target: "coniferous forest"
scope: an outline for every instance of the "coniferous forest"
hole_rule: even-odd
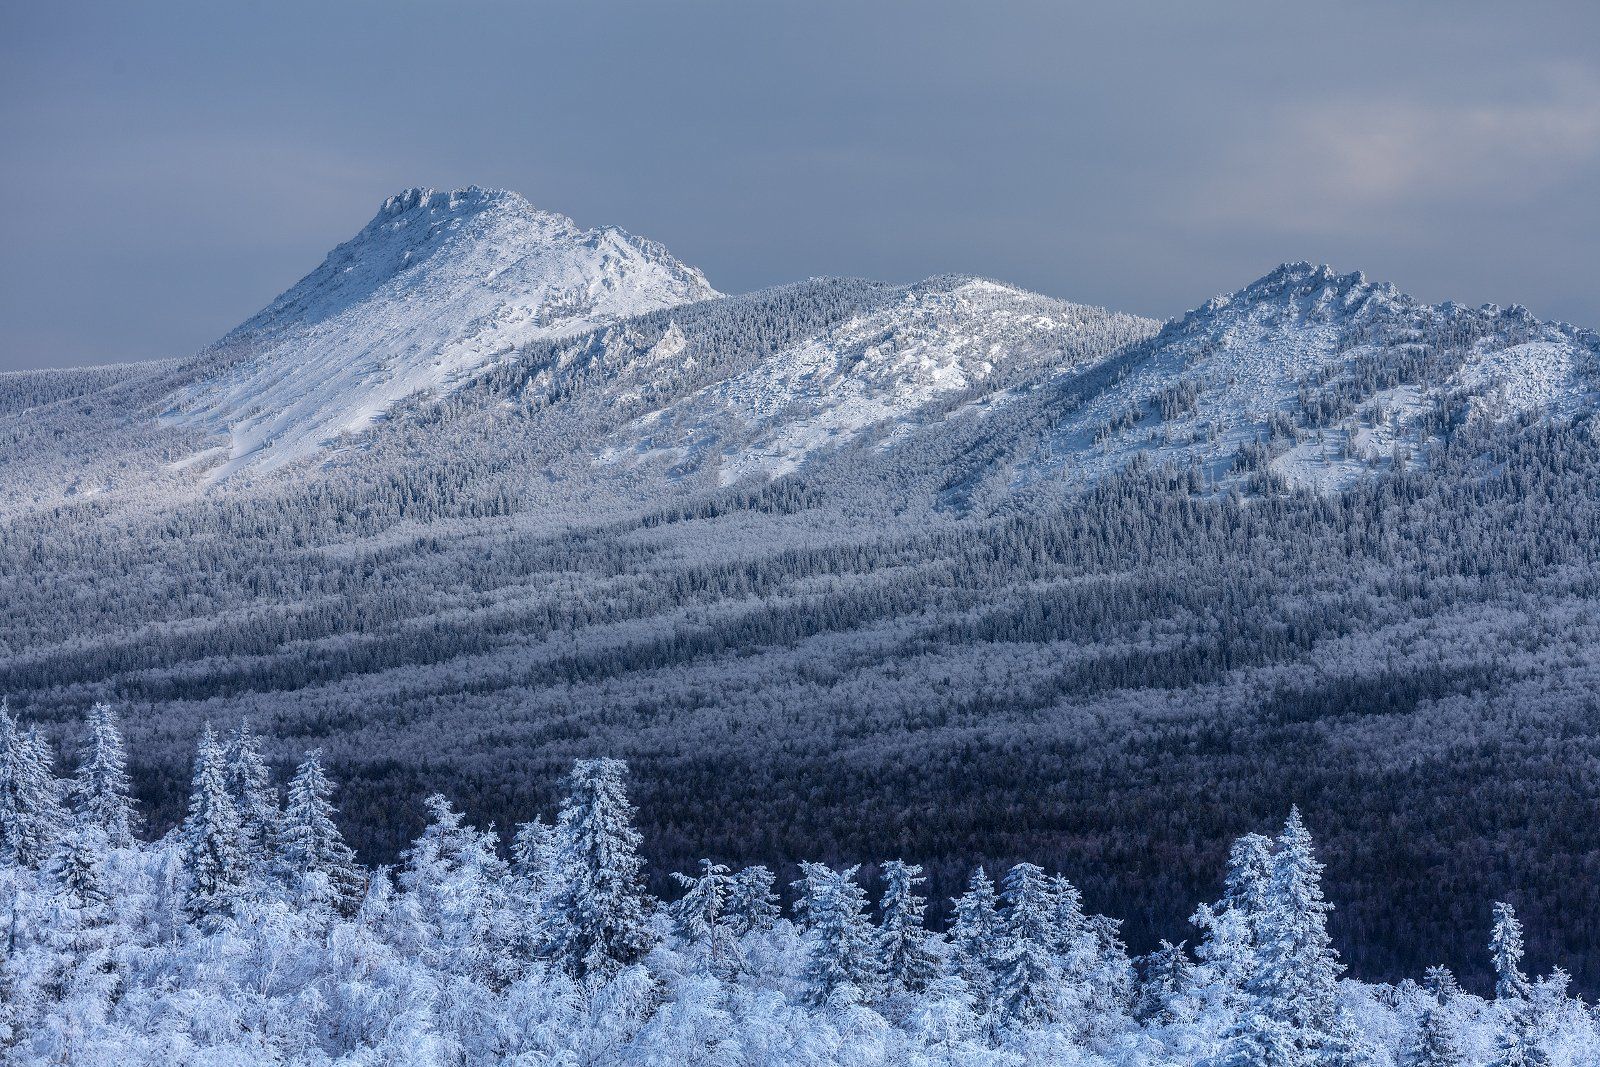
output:
[[[75,773],[60,779],[52,748],[37,730],[0,711],[0,892],[9,905],[0,956],[0,1057],[9,1063],[138,1064],[1010,1064],[1370,1067],[1577,1067],[1600,1061],[1600,1014],[1570,990],[1566,972],[1526,973],[1522,927],[1510,902],[1480,902],[1482,952],[1496,979],[1490,996],[1472,995],[1441,965],[1392,984],[1348,979],[1326,922],[1338,904],[1325,898],[1314,836],[1295,808],[1273,836],[1250,832],[1234,842],[1212,901],[1194,908],[1189,939],[1130,956],[1116,918],[1089,912],[1071,876],[1023,860],[1002,871],[972,870],[954,901],[948,932],[929,929],[924,873],[914,859],[879,857],[871,866],[801,862],[787,887],[764,865],[733,869],[711,857],[671,876],[676,888],[665,900],[648,892],[625,763],[610,758],[579,759],[563,780],[558,810],[506,831],[476,827],[441,794],[418,800],[426,824],[393,866],[365,867],[345,842],[333,783],[316,752],[307,753],[287,783],[276,782],[248,725],[200,736],[182,822],[158,834],[134,802],[124,743],[113,709],[96,704],[83,727]]]

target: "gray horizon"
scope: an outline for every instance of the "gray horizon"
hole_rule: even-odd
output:
[[[13,192],[0,207],[0,371],[189,356],[262,308],[368,222],[385,197],[410,186],[509,188],[586,226],[613,225],[656,239],[725,292],[738,293],[824,274],[908,281],[945,273],[982,274],[1065,299],[1166,319],[1300,259],[1364,272],[1429,302],[1523,304],[1540,316],[1600,328],[1600,4],[1365,3],[1301,10],[1262,2],[1132,3],[1109,10],[1056,3],[589,3],[467,3],[454,8],[365,0],[220,10],[191,0],[140,6],[72,1],[0,11],[0,174]]]

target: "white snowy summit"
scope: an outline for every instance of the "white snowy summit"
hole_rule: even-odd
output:
[[[310,455],[339,434],[362,430],[397,401],[424,391],[447,391],[481,368],[534,339],[579,333],[623,318],[719,295],[700,272],[677,261],[661,245],[612,227],[584,230],[562,215],[537,210],[519,193],[471,187],[447,193],[415,188],[390,198],[358,236],[334,249],[319,267],[213,346],[209,354],[218,371],[179,393],[168,418],[180,425],[227,433],[226,461],[212,473],[220,479],[247,465],[262,472]],[[196,460],[222,458],[220,448]]]

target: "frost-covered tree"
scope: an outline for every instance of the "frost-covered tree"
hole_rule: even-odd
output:
[[[1513,1003],[1503,1012],[1496,1034],[1494,1051],[1487,1067],[1551,1067],[1552,1059],[1546,1046],[1546,1039],[1539,1016],[1526,1005]]]
[[[289,785],[286,804],[277,827],[276,854],[278,867],[296,886],[342,911],[352,911],[364,890],[364,879],[353,851],[346,843],[335,821],[337,810],[331,800],[335,788],[322,769],[320,751],[308,752]]]
[[[996,959],[994,1009],[1001,1024],[1013,1027],[1027,1027],[1058,1021],[1063,1015],[1067,993],[1061,962],[1051,947],[1060,943],[1056,925],[1056,900],[1049,880],[1041,868],[1031,863],[1018,863],[1007,873],[1001,885],[1002,923]]]
[[[187,816],[181,829],[187,882],[183,908],[196,921],[213,920],[230,914],[244,894],[248,878],[249,858],[241,844],[246,839],[227,782],[227,757],[208,723],[203,734],[195,759]]]
[[[815,1007],[855,1004],[872,999],[881,982],[876,962],[874,929],[869,920],[866,893],[857,881],[858,865],[837,872],[819,864],[810,864],[807,873],[812,882],[812,894],[807,910],[807,953],[803,981],[806,1001]]]
[[[1214,905],[1200,907],[1190,921],[1202,931],[1197,953],[1204,966],[1206,979],[1217,984],[1225,998],[1243,989],[1255,957],[1259,924],[1268,907],[1272,874],[1272,841],[1263,835],[1251,833],[1238,838],[1231,847],[1223,897]]]
[[[437,965],[499,988],[508,980],[516,967],[508,948],[517,941],[517,926],[510,911],[508,866],[497,856],[495,834],[469,826],[444,796],[435,794],[423,801],[429,817],[427,825],[403,856],[397,880],[401,894],[392,919],[405,943]]]
[[[23,731],[4,702],[0,700],[0,863],[12,863],[36,869],[48,858],[58,837],[67,829],[67,813],[62,801],[62,784],[53,774],[53,758],[48,743],[35,727]]]
[[[754,865],[742,869],[734,874],[730,882],[725,908],[730,927],[737,936],[771,930],[781,916],[781,908],[775,886],[775,877],[772,871],[763,865]]]
[[[1465,1067],[1468,1062],[1447,997],[1442,984],[1433,1001],[1426,1006],[1418,1017],[1415,1036],[1405,1050],[1404,1067]]]
[[[1501,1000],[1526,1000],[1530,993],[1529,983],[1520,966],[1524,955],[1523,930],[1511,904],[1497,901],[1493,906],[1493,915],[1490,945],[1490,950],[1496,978],[1495,996]]]
[[[730,872],[728,867],[708,859],[701,859],[699,875],[689,875],[673,871],[673,879],[686,890],[684,895],[669,905],[666,909],[678,937],[689,943],[709,942],[723,925],[725,905],[729,890]]]
[[[1001,943],[1001,922],[998,909],[999,902],[994,882],[980,865],[970,876],[966,891],[953,901],[954,916],[951,933],[951,957],[956,973],[966,982],[980,1011],[988,1011],[998,968]]]
[[[926,899],[915,891],[925,880],[921,867],[897,859],[884,863],[880,872],[885,886],[880,900],[877,945],[879,970],[890,991],[920,993],[938,976],[939,961],[932,947],[932,940],[925,926]]]
[[[519,825],[513,839],[511,851],[513,872],[537,890],[547,885],[554,871],[556,848],[554,827],[538,815],[531,820]]]
[[[1234,1067],[1281,1062],[1260,1056],[1277,1056],[1284,1046],[1294,1050],[1290,1063],[1334,1067],[1363,1062],[1364,1053],[1353,1036],[1339,1004],[1337,981],[1343,968],[1327,934],[1326,917],[1331,908],[1324,898],[1320,884],[1322,865],[1316,860],[1312,840],[1296,808],[1275,843],[1266,906],[1256,922],[1255,947],[1250,960],[1241,1017],[1230,1034],[1224,1061]]]
[[[99,915],[111,898],[106,869],[108,844],[103,830],[97,825],[80,820],[61,835],[44,869],[48,882],[67,906],[89,915]]]
[[[251,730],[248,722],[241,722],[226,746],[226,778],[243,833],[241,847],[257,870],[269,866],[277,839],[278,823],[281,813],[278,793],[261,750],[260,738]]]
[[[641,960],[655,940],[646,921],[651,909],[641,881],[640,835],[633,825],[634,811],[625,790],[626,765],[618,760],[601,758],[577,761],[571,773],[556,826],[556,884],[547,904],[543,927],[550,940],[548,953],[569,975],[579,979],[604,979]]]
[[[1155,950],[1141,959],[1139,969],[1140,978],[1133,1007],[1135,1017],[1141,1021],[1168,1024],[1189,1020],[1194,1010],[1192,999],[1197,983],[1196,968],[1187,956],[1183,942],[1176,945],[1163,939]]]
[[[113,711],[107,703],[96,703],[89,712],[90,733],[81,754],[79,766],[71,790],[74,813],[101,828],[111,848],[125,848],[133,843],[138,821],[131,793],[131,781],[126,769],[126,756],[122,737]]]

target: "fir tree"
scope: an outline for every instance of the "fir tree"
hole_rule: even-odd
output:
[[[951,932],[952,958],[957,974],[962,977],[973,994],[980,1011],[988,1011],[994,986],[1000,943],[1001,926],[995,885],[981,865],[970,876],[966,892],[953,901],[954,919]]]
[[[731,879],[726,906],[730,927],[736,935],[742,936],[755,932],[766,932],[774,927],[781,914],[773,873],[766,866],[756,865],[739,870]]]
[[[1188,1001],[1196,984],[1195,968],[1188,958],[1183,943],[1173,944],[1163,939],[1155,951],[1142,958],[1137,996],[1134,1008],[1135,1017],[1142,1021],[1168,1024],[1188,1019],[1191,1013]]]
[[[528,822],[520,824],[514,837],[511,850],[513,871],[532,887],[541,888],[548,883],[554,870],[556,849],[554,827],[538,815]]]
[[[227,782],[227,759],[211,727],[207,724],[196,755],[187,816],[181,831],[188,882],[184,903],[185,912],[194,920],[215,921],[230,914],[244,893],[250,862],[240,843],[245,839]]]
[[[925,927],[926,900],[916,892],[916,887],[925,881],[921,867],[894,860],[884,864],[881,873],[885,886],[880,903],[880,917],[877,936],[878,963],[881,974],[892,991],[918,993],[925,991],[938,974],[938,960],[931,947],[931,938]]]
[[[337,810],[331,802],[334,787],[323,771],[319,751],[308,752],[289,785],[287,802],[278,825],[276,852],[279,868],[295,883],[301,886],[317,885],[314,896],[326,895],[326,902],[348,915],[360,899],[364,881],[353,851],[346,843],[334,820]]]
[[[1416,1036],[1406,1050],[1404,1067],[1466,1067],[1467,1059],[1453,1020],[1445,1002],[1436,1000],[1425,1008],[1419,1017]]]
[[[137,820],[122,738],[112,709],[106,703],[96,703],[89,713],[90,732],[72,788],[73,807],[76,814],[101,828],[110,847],[125,848],[133,844]]]
[[[1251,833],[1238,838],[1231,847],[1224,894],[1217,904],[1200,908],[1190,921],[1203,932],[1196,954],[1204,964],[1210,978],[1221,984],[1225,996],[1231,996],[1242,989],[1249,976],[1250,965],[1255,956],[1259,924],[1268,907],[1272,871],[1272,841],[1265,836]]]
[[[1002,1024],[1020,1028],[1058,1021],[1063,1015],[1064,977],[1052,947],[1060,941],[1055,926],[1055,901],[1049,882],[1041,868],[1029,863],[1018,863],[1007,874],[1002,884],[1002,931],[997,959],[994,1007]]]
[[[1327,935],[1326,916],[1330,909],[1319,886],[1322,866],[1315,858],[1312,840],[1295,808],[1275,844],[1266,907],[1256,920],[1255,945],[1244,990],[1242,1017],[1231,1030],[1224,1061],[1234,1065],[1278,1062],[1251,1058],[1281,1050],[1285,1042],[1295,1050],[1293,1063],[1329,1067],[1363,1061],[1364,1053],[1351,1034],[1338,1002],[1337,980],[1343,969]]]
[[[1551,1067],[1552,1060],[1545,1046],[1537,1014],[1525,1003],[1519,1003],[1513,998],[1506,1002],[1508,1007],[1502,1014],[1500,1026],[1497,1031],[1495,1049],[1489,1067]]]
[[[1524,955],[1523,930],[1512,906],[1504,901],[1493,904],[1493,919],[1490,948],[1496,979],[1495,996],[1501,1000],[1526,1000],[1530,993],[1530,986],[1520,967]]]
[[[110,900],[105,868],[108,845],[104,832],[96,825],[81,821],[61,835],[45,868],[46,876],[64,904],[87,916],[99,917]]]
[[[508,867],[497,854],[495,834],[469,826],[444,796],[435,793],[424,800],[430,821],[404,855],[398,878],[402,896],[401,916],[415,927],[411,936],[427,947],[438,964],[499,989],[509,981],[518,968],[511,951],[518,938],[518,925],[508,906]]]
[[[730,880],[729,867],[702,858],[700,874],[695,876],[674,872],[672,878],[687,890],[684,896],[667,906],[667,910],[677,936],[689,943],[710,942],[723,924],[723,916]]]
[[[804,975],[805,998],[813,1006],[853,1004],[872,999],[880,982],[874,959],[874,931],[868,919],[866,894],[856,880],[859,866],[836,872],[815,863],[807,873],[813,880],[812,897],[807,909],[809,947]]]
[[[579,760],[572,771],[556,827],[557,883],[548,905],[544,928],[550,939],[549,954],[569,974],[578,979],[605,979],[642,959],[654,941],[646,921],[651,907],[641,884],[642,861],[638,855],[640,837],[633,824],[634,809],[627,799],[625,787],[626,764],[612,759]]]
[[[242,722],[231,737],[226,750],[226,780],[243,832],[241,847],[258,870],[269,865],[278,835],[278,822],[281,815],[278,793],[271,780],[271,773],[261,752],[259,737],[252,732],[247,722]]]
[[[62,802],[62,786],[52,773],[53,758],[48,744],[35,727],[23,732],[4,702],[0,699],[0,862],[38,869],[49,857],[57,840],[67,829],[67,814]]]

